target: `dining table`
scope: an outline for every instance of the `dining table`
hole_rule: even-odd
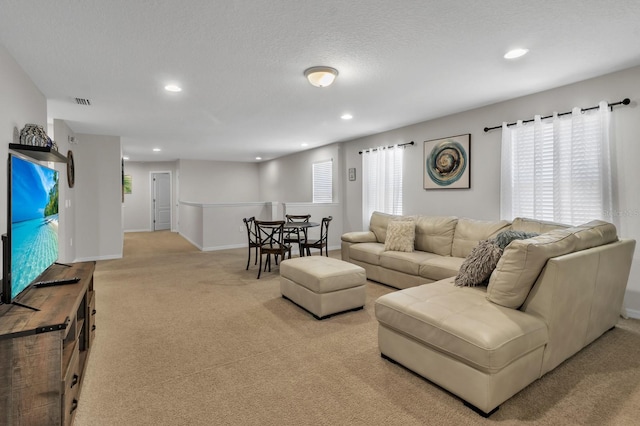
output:
[[[320,226],[320,224],[316,222],[294,221],[290,222],[284,222],[284,230],[289,231],[295,231],[298,236],[299,256],[303,258],[304,254],[302,248],[302,242],[300,239],[300,231],[302,231],[306,238],[307,232],[305,231],[309,228]]]

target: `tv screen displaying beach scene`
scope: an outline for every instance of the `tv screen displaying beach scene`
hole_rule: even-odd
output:
[[[22,292],[43,272],[58,259],[58,204],[59,192],[57,171],[27,160],[11,155],[10,196],[11,207],[10,212],[11,275],[11,296],[12,300]]]

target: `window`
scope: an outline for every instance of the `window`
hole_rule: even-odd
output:
[[[373,212],[378,211],[391,214],[402,215],[403,154],[404,148],[396,146],[390,147],[380,147],[362,152],[363,198],[363,223],[366,227]]]
[[[502,150],[501,215],[503,219],[511,220],[516,217],[525,217],[577,225],[594,219],[603,218],[612,210],[609,135],[610,110],[604,101],[597,110],[583,112],[576,107],[571,114],[560,117],[556,114],[552,120],[543,122],[539,115],[535,117],[534,122],[525,124],[519,122],[512,129],[503,124]]]
[[[319,162],[313,164],[313,175],[312,179],[313,183],[313,196],[312,194],[313,203],[333,203],[332,192],[332,160],[327,161]]]

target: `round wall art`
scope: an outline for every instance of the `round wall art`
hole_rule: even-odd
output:
[[[425,141],[424,150],[424,189],[449,188],[470,188],[469,170],[470,154],[470,134],[429,141]]]
[[[75,167],[73,153],[70,149],[67,155],[67,176],[68,184],[69,188],[73,188],[75,183]]]

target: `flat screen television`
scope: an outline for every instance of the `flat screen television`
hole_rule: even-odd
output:
[[[4,255],[2,297],[3,303],[11,303],[22,295],[37,279],[47,269],[58,260],[58,223],[59,173],[55,170],[29,160],[10,154],[8,162],[8,224],[4,247]]]

